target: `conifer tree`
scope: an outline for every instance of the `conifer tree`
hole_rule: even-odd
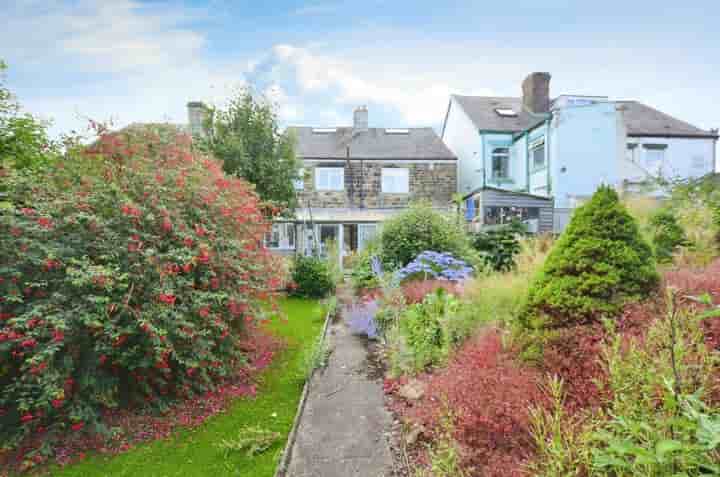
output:
[[[644,297],[657,287],[659,280],[651,247],[642,238],[637,223],[620,202],[617,193],[609,186],[601,186],[587,203],[576,210],[570,223],[555,245],[539,274],[531,285],[528,297],[520,316],[521,323],[528,327],[556,327],[592,321],[618,313],[623,304],[631,300]]]

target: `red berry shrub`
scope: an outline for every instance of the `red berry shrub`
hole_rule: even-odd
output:
[[[405,283],[401,286],[406,303],[411,304],[423,303],[422,302],[426,295],[433,293],[438,289],[442,289],[456,296],[460,295],[461,291],[461,285],[455,282],[444,280],[412,280],[412,281]]]
[[[224,175],[220,163],[193,151],[188,137],[167,126],[104,134],[89,148],[78,148],[43,174],[11,174],[5,181],[11,207],[0,212],[0,439],[8,450],[39,434],[48,442],[68,432],[85,432],[100,421],[101,414],[109,409],[149,404],[163,406],[176,398],[203,395],[234,374],[246,361],[246,327],[260,312],[259,304],[278,286],[273,257],[260,245],[267,227],[257,195],[246,182]]]
[[[455,355],[446,368],[437,374],[428,377],[425,395],[419,405],[408,411],[410,418],[431,430],[440,431],[442,419],[449,411],[453,417],[453,435],[461,448],[462,466],[473,475],[491,477],[522,475],[524,464],[534,451],[529,426],[529,407],[540,403],[544,399],[539,388],[541,374],[529,368],[522,368],[503,347],[501,337],[497,330],[487,330],[464,345]]]

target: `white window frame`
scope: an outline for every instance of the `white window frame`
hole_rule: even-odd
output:
[[[547,167],[547,157],[545,149],[545,140],[543,139],[532,142],[530,146],[530,151],[532,162],[532,171],[542,170]],[[537,150],[542,150],[543,158],[543,162],[539,165],[537,164],[535,158],[535,154]]]
[[[271,230],[266,233],[265,238],[265,246],[270,249],[277,250],[291,250],[295,249],[296,243],[296,231],[294,223],[284,222],[272,224]]]
[[[381,177],[381,188],[383,193],[394,193],[405,194],[409,193],[409,168],[382,168]]]
[[[315,170],[315,188],[319,191],[340,191],[344,190],[344,167],[317,167]]]
[[[656,145],[654,144],[643,144],[644,165],[647,171],[652,174],[661,173],[665,165],[667,153],[667,145],[661,144]]]
[[[493,148],[491,152],[490,175],[492,181],[499,180],[506,180],[510,179],[510,148],[507,146],[499,146]],[[505,175],[496,175],[495,170],[494,163],[496,159],[505,161]],[[504,150],[506,152],[497,152],[500,150]]]

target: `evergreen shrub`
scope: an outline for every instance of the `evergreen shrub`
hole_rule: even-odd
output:
[[[659,280],[651,247],[641,237],[637,223],[620,202],[617,193],[609,186],[601,186],[587,203],[576,210],[570,223],[553,248],[530,289],[527,300],[520,314],[520,322],[524,327],[533,328],[539,325],[553,327],[594,321],[617,314],[626,302],[646,296],[657,287]]]

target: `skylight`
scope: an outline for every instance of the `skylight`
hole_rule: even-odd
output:
[[[385,129],[385,133],[388,134],[409,134],[409,129],[393,128],[389,128],[391,129]]]
[[[495,110],[498,115],[505,117],[516,117],[517,113],[512,109],[508,108],[496,108]]]
[[[337,128],[313,128],[311,133],[318,134],[328,134],[337,132]]]

